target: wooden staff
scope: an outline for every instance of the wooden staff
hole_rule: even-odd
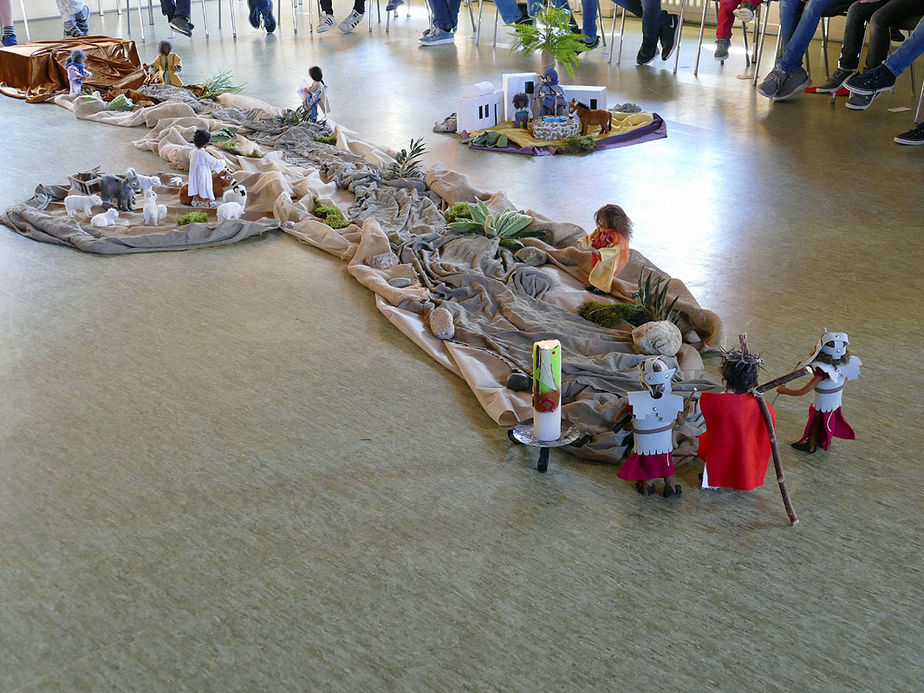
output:
[[[803,376],[808,375],[812,375],[813,371],[810,366],[805,366],[782,376],[770,381],[762,385],[758,385],[755,389],[762,394]]]
[[[762,394],[762,389],[778,385],[793,379],[805,374],[803,369],[789,374],[767,384],[761,388],[755,387],[749,392],[757,401],[767,429],[778,483],[786,511],[791,525],[795,525],[799,520],[793,508],[785,481],[781,458],[775,432],[773,421],[769,407]],[[749,354],[746,334],[739,334],[739,341],[743,355]]]

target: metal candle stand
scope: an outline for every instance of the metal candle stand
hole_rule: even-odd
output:
[[[537,470],[542,473],[546,472],[548,468],[549,449],[574,444],[577,448],[587,442],[585,432],[573,423],[563,420],[561,424],[561,436],[555,441],[541,441],[535,438],[533,420],[528,420],[508,430],[508,437],[512,442],[539,448],[539,455],[537,465]]]

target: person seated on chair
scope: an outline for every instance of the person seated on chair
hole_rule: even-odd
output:
[[[365,0],[354,0],[352,11],[344,20],[339,23],[339,29],[344,33],[350,33],[360,24],[365,16]],[[320,0],[321,13],[317,29],[318,34],[325,33],[333,28],[335,22],[333,13],[332,0]]]
[[[426,30],[418,41],[425,46],[433,46],[454,43],[454,34],[456,29],[461,0],[447,0],[431,4],[431,10],[433,14],[433,25]],[[498,12],[506,25],[529,21],[529,17],[525,3],[514,0],[498,0],[495,4]],[[556,2],[567,2],[567,0],[556,0]]]
[[[646,65],[652,62],[657,55],[659,43],[661,47],[661,59],[665,61],[669,59],[675,50],[682,26],[677,15],[669,14],[661,8],[661,0],[613,0],[614,3],[642,19],[642,43],[637,55],[637,65]],[[599,41],[596,28],[598,0],[582,0],[582,23],[585,40],[589,49],[595,48]]]
[[[813,38],[822,17],[836,14],[846,9],[856,0],[780,0],[780,29],[783,51],[774,68],[758,86],[758,93],[775,101],[785,100],[799,93],[810,84],[811,80],[806,70],[802,67],[803,57]]]
[[[13,21],[12,0],[0,0],[0,23],[3,31],[2,38],[2,46],[7,47],[17,45],[17,40],[14,31]]]
[[[60,15],[64,23],[63,26],[64,36],[69,37],[78,37],[87,36],[89,29],[88,22],[90,14],[89,7],[81,0],[56,0]]]
[[[277,23],[273,14],[272,0],[248,0],[248,9],[249,7],[248,19],[249,23],[255,28],[260,28],[262,20],[263,27],[267,33],[274,33]]]
[[[924,17],[918,23],[908,39],[881,63],[872,69],[851,77],[845,81],[844,86],[853,93],[864,95],[874,94],[893,89],[897,78],[924,52]],[[910,145],[924,144],[924,123],[894,138],[895,143]]]
[[[749,0],[720,0],[717,16],[717,23],[714,59],[720,61],[728,60],[734,21],[737,18],[746,23],[753,19],[756,5],[752,4]]]
[[[865,65],[867,70],[875,68],[887,57],[890,47],[892,30],[905,24],[908,20],[919,17],[924,13],[924,0],[860,0],[849,7],[847,15],[841,52],[837,68],[828,80],[816,90],[820,93],[835,93],[840,90],[847,79],[857,72],[867,23],[869,24],[869,40]],[[866,110],[878,96],[879,92],[868,95],[851,92],[847,100],[847,108],[854,110]]]
[[[191,0],[160,0],[162,14],[168,18],[169,26],[176,31],[186,36],[191,36],[194,26],[190,21],[190,4]]]

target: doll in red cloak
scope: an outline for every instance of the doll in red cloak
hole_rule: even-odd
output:
[[[757,385],[758,371],[761,361],[757,355],[735,350],[724,353],[722,364],[722,375],[726,388],[723,393],[702,393],[699,403],[706,425],[706,432],[699,437],[698,456],[705,461],[702,486],[706,488],[724,487],[747,491],[763,485],[771,454],[770,438],[758,401],[749,391]],[[770,416],[775,420],[771,407]]]
[[[628,262],[630,255],[629,243],[632,233],[632,224],[623,209],[619,205],[607,204],[596,211],[594,219],[597,226],[594,231],[579,241],[579,247],[592,250],[592,269],[589,275],[586,290],[598,294],[606,294],[610,292],[613,279],[619,274]]]

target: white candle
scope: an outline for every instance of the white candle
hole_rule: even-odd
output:
[[[559,340],[543,340],[533,343],[533,396],[534,418],[534,434],[539,441],[557,441],[561,436],[561,345]]]

